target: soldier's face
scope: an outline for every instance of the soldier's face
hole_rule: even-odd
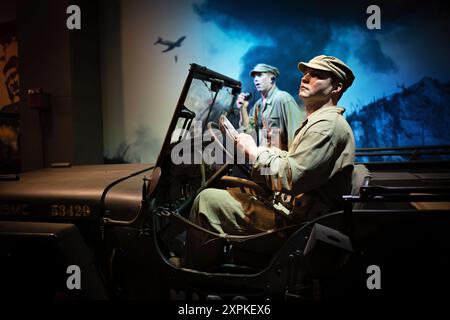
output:
[[[329,72],[310,68],[307,68],[301,80],[299,91],[299,97],[305,101],[322,99],[330,97],[333,89],[333,83],[331,75]]]
[[[256,72],[254,75],[254,84],[256,88],[259,92],[264,94],[266,93],[272,88],[273,84],[272,77],[274,76],[270,73],[265,73],[267,72],[262,73]]]

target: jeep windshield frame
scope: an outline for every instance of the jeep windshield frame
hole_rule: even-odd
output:
[[[227,173],[232,158],[226,155],[226,151],[218,146],[224,142],[224,137],[218,128],[211,129],[211,125],[219,122],[220,116],[225,115],[232,121],[234,126],[239,126],[239,112],[235,106],[237,97],[241,90],[241,82],[196,64],[192,64],[182,90],[155,166],[157,174],[152,177],[153,185],[148,191],[148,195],[155,200],[156,209],[163,207],[180,213],[190,207],[190,203],[200,191],[212,181]],[[213,129],[215,136],[210,135]]]
[[[160,152],[156,164],[160,168],[165,160],[165,155],[169,149],[173,146],[175,129],[182,129],[184,133],[188,132],[193,128],[194,122],[193,120],[202,121],[202,134],[206,130],[205,126],[210,120],[217,123],[220,115],[225,114],[236,118],[237,111],[234,106],[237,96],[241,91],[241,82],[194,63],[191,66],[178,101]],[[178,136],[177,142],[179,142],[187,136]],[[206,98],[205,94],[212,94]]]

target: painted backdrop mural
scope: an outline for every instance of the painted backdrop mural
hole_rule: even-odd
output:
[[[18,52],[15,28],[15,22],[0,24],[0,112],[18,112],[17,105],[20,99],[19,92],[18,55]]]
[[[352,67],[357,80],[340,102],[346,109],[346,115],[354,129],[358,147],[450,144],[450,133],[444,126],[450,120],[449,93],[450,69],[450,44],[447,40],[450,21],[448,5],[439,1],[428,1],[425,5],[419,2],[397,1],[378,1],[380,29],[372,29],[367,26],[373,12],[366,12],[372,1],[346,1],[345,5],[337,1],[238,1],[146,1],[130,0],[121,2],[121,59],[123,76],[122,111],[116,115],[110,111],[105,122],[105,158],[118,157],[130,162],[155,161],[190,63],[195,62],[242,81],[245,91],[254,91],[248,72],[256,63],[263,62],[277,66],[281,72],[279,86],[297,98],[300,75],[296,64],[323,53],[340,57]]]
[[[6,23],[0,24],[0,173],[15,173],[20,171],[19,144],[19,125],[18,104],[20,99],[19,92],[18,55],[17,42],[15,28],[15,22]]]

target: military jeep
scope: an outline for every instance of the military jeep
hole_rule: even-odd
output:
[[[2,175],[0,184],[0,291],[5,297],[55,300],[94,299],[187,299],[222,299],[322,301],[340,299],[384,299],[437,294],[437,289],[450,285],[450,209],[449,202],[450,162],[446,160],[421,159],[419,155],[448,153],[448,146],[412,148],[358,149],[358,154],[370,160],[362,163],[370,172],[355,178],[354,190],[344,197],[344,210],[333,212],[310,221],[271,232],[249,236],[212,235],[223,245],[223,259],[209,270],[203,271],[185,268],[178,262],[183,253],[183,240],[187,230],[200,228],[189,221],[188,216],[195,196],[207,187],[227,188],[231,186],[252,192],[259,187],[249,180],[249,169],[245,163],[237,163],[217,125],[223,114],[236,126],[239,117],[233,107],[242,87],[240,82],[196,64],[192,64],[176,107],[157,161],[154,165],[134,164],[78,166],[62,165],[17,175]],[[402,156],[403,161],[369,161],[384,157]],[[416,159],[409,161],[403,157],[412,153]]]

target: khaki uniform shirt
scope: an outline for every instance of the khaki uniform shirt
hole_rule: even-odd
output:
[[[237,190],[205,189],[197,196],[192,207],[190,218],[194,223],[217,233],[239,235],[254,234],[280,227],[278,220],[279,215],[275,210],[286,213],[294,222],[300,223],[339,208],[342,194],[350,193],[355,148],[352,130],[342,115],[343,109],[335,107],[324,107],[311,114],[302,124],[287,152],[277,148],[259,147],[256,161],[254,165],[255,182],[259,179],[268,184],[275,193],[273,199],[262,199],[255,195]],[[213,237],[203,232],[190,230],[187,237],[185,266],[204,270],[218,262],[223,254],[223,244],[218,241],[210,241]],[[263,242],[256,244],[268,252],[274,252],[279,249],[275,243]],[[287,214],[284,209],[290,206]]]
[[[275,145],[282,149],[287,150],[295,135],[295,132],[304,117],[300,108],[290,94],[281,90],[274,86],[269,92],[264,106],[262,98],[258,99],[255,104],[249,115],[249,123],[248,127],[242,128],[245,133],[253,133],[257,127],[259,132],[259,145],[266,145],[267,130],[270,128],[279,128],[270,134],[272,141],[276,141],[279,134],[279,146],[276,142]],[[259,110],[259,115],[254,111]]]
[[[351,179],[355,154],[355,144],[352,130],[343,116],[344,109],[333,106],[331,107],[322,107],[310,115],[301,125],[288,151],[284,151],[276,148],[259,147],[256,160],[253,166],[255,179],[266,182],[273,191],[278,192],[285,201],[293,206],[292,217],[298,220],[311,219],[317,216],[335,209],[339,209],[342,203],[341,196],[350,193],[351,187]]]

